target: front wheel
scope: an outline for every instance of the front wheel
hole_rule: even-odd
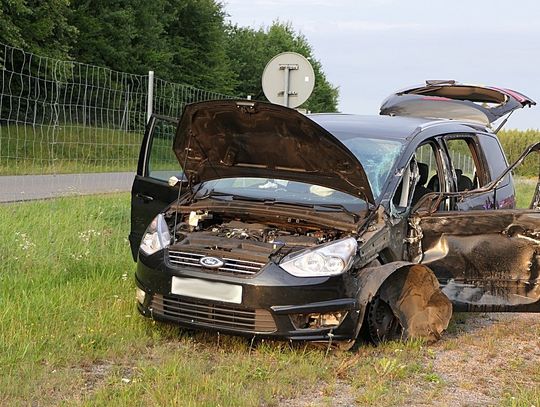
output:
[[[368,305],[366,312],[366,317],[367,331],[370,341],[376,344],[386,341],[398,340],[402,338],[403,332],[403,327],[397,317],[396,317],[388,303],[381,299],[380,296],[376,296]]]

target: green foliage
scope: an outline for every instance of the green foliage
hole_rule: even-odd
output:
[[[154,70],[158,78],[224,94],[244,96],[252,95],[257,99],[263,99],[261,77],[265,65],[275,54],[286,51],[294,51],[306,56],[312,63],[315,73],[315,89],[309,101],[302,107],[315,112],[337,110],[338,89],[329,83],[306,38],[301,34],[295,32],[290,23],[275,22],[267,29],[255,29],[226,25],[224,4],[214,0],[78,0],[0,0],[0,42],[21,48],[45,56],[64,59],[68,58],[88,64],[107,67],[117,71],[144,75],[150,70]]]
[[[150,2],[139,0],[122,1],[94,0],[74,0],[72,4],[73,11],[72,22],[80,30],[72,55],[78,61],[108,67],[114,70],[143,74],[147,72],[150,64],[160,64],[166,62],[168,58],[162,37],[164,31],[163,24],[159,18],[164,12],[164,0],[157,0]]]
[[[171,60],[164,68],[163,76],[172,81],[184,83],[203,89],[224,93],[232,93],[235,83],[232,73],[229,68],[229,63],[225,50],[226,35],[224,22],[225,14],[222,4],[212,0],[169,0],[165,9],[165,24],[164,28],[167,47],[170,53]]]
[[[69,50],[77,32],[76,28],[69,22],[70,14],[69,0],[0,0],[0,42],[23,48],[28,51],[56,58],[67,58]]]
[[[512,164],[523,152],[529,145],[540,141],[540,134],[539,130],[528,129],[524,131],[516,130],[503,130],[498,133],[498,137],[501,143],[509,163]],[[527,177],[538,177],[540,168],[540,154],[534,154],[534,153],[529,156],[515,172],[516,175]]]
[[[199,88],[226,93],[233,91],[233,83],[224,49],[225,39],[224,12],[221,5],[213,0],[157,0],[150,2],[143,0],[115,1],[104,1],[73,0],[73,24],[79,28],[79,35],[73,54],[74,59],[87,63],[106,66],[115,70],[140,74],[144,74],[153,69],[157,76],[173,82],[185,83]]]
[[[252,95],[256,99],[264,99],[261,82],[261,78],[264,68],[269,60],[278,53],[289,51],[298,53],[306,57],[312,64],[315,74],[315,88],[311,98],[301,107],[314,112],[337,112],[339,90],[329,83],[322,69],[321,63],[314,56],[313,51],[305,36],[295,32],[290,23],[283,23],[276,21],[267,29],[261,28],[257,30],[250,27],[228,26],[227,54],[230,60],[231,68],[235,73],[238,83],[233,92],[242,96]]]

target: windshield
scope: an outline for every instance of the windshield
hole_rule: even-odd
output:
[[[346,138],[341,141],[351,150],[361,163],[368,178],[374,198],[377,199],[380,195],[385,183],[389,177],[396,160],[399,156],[402,148],[402,143],[394,140],[376,139],[357,137]]]
[[[276,201],[314,205],[331,205],[342,206],[351,211],[358,211],[366,208],[366,202],[362,199],[353,196],[333,189],[317,185],[279,179],[259,178],[244,177],[240,178],[231,178],[208,181],[202,184],[196,196],[198,198],[213,194],[229,194],[240,198],[244,197],[248,197],[260,200]]]
[[[212,193],[227,194],[263,200],[268,200],[315,205],[341,205],[351,211],[358,211],[366,207],[366,203],[363,199],[329,188],[318,185],[278,179],[245,177],[226,178],[204,182],[195,198],[200,198]],[[350,137],[342,141],[360,161],[367,175],[375,200],[382,193],[382,189],[390,174],[395,162],[401,151],[402,144],[396,140],[375,139],[356,137]]]

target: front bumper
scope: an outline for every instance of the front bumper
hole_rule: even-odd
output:
[[[222,274],[189,267],[179,267],[168,262],[167,250],[147,257],[141,254],[137,263],[136,282],[137,286],[146,293],[143,303],[138,302],[138,309],[142,315],[158,320],[173,322],[183,327],[194,329],[209,330],[239,335],[294,340],[306,340],[319,341],[356,339],[363,313],[356,299],[357,285],[356,279],[348,273],[339,276],[327,277],[301,278],[292,276],[273,263],[268,263],[254,276],[244,277]],[[242,302],[238,304],[176,295],[171,293],[172,281],[173,276],[238,285],[242,287]],[[339,311],[345,316],[339,325],[334,327],[321,327],[297,328],[290,317],[300,314],[324,314]]]

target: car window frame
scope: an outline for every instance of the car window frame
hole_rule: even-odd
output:
[[[143,177],[161,182],[168,183],[168,179],[159,178],[151,176],[150,171],[150,159],[152,152],[153,143],[155,136],[154,132],[157,120],[161,120],[175,125],[175,129],[178,124],[179,119],[164,115],[152,114],[152,115],[147,125],[148,129],[147,132],[148,136],[144,150],[143,149],[144,155],[142,158],[142,163],[140,163],[140,171],[137,172]],[[171,151],[174,155],[172,148],[174,137],[171,141]],[[179,173],[183,172],[179,168]]]
[[[448,141],[453,140],[461,140],[465,141],[468,147],[475,166],[480,188],[488,184],[492,181],[491,174],[483,149],[476,133],[451,133],[440,136],[448,160],[449,168],[453,178],[452,187],[452,192],[459,192],[458,181],[456,170],[457,167],[455,166],[450,154],[450,150],[448,146]]]
[[[406,214],[412,210],[412,196],[413,198],[415,188],[409,190],[407,205],[403,207],[394,204],[394,199],[396,196],[397,191],[403,180],[403,177],[408,167],[409,169],[413,159],[416,159],[416,151],[421,147],[427,144],[430,144],[435,157],[435,163],[437,167],[437,173],[439,180],[439,185],[444,186],[445,191],[438,191],[441,192],[447,192],[448,184],[443,178],[442,180],[443,174],[447,174],[447,164],[445,156],[446,154],[442,149],[441,141],[439,140],[440,136],[434,136],[422,140],[419,144],[416,145],[412,151],[410,156],[404,165],[399,168],[403,169],[403,173],[399,181],[394,187],[390,196],[390,202],[396,213],[401,215]]]

